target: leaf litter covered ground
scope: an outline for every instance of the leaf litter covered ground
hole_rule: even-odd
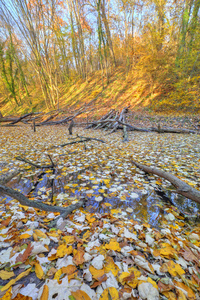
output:
[[[132,160],[158,167],[177,176],[199,190],[200,182],[199,174],[200,168],[199,146],[200,138],[195,135],[187,135],[144,133],[129,133],[129,143],[122,143],[121,132],[106,136],[106,132],[76,129],[74,134],[105,139],[106,145],[95,141],[71,145],[61,148],[51,148],[69,141],[66,126],[38,128],[36,133],[24,126],[13,128],[1,128],[1,174],[6,174],[16,169],[23,169],[21,175],[13,179],[8,185],[21,191],[32,200],[36,199],[51,204],[53,179],[55,184],[53,200],[53,205],[67,206],[77,202],[81,198],[85,198],[85,207],[75,211],[64,220],[59,218],[56,227],[49,229],[48,224],[60,214],[46,212],[20,205],[16,200],[1,196],[0,217],[1,221],[0,234],[0,271],[1,299],[88,299],[180,299],[200,299],[200,229],[198,220],[191,221],[191,215],[198,215],[199,209],[197,204],[173,193],[169,183],[154,176],[146,176],[132,164]],[[48,153],[58,168],[54,175],[51,170],[36,169],[14,158],[20,156],[42,165],[49,164]],[[179,208],[163,201],[153,190],[161,187]],[[189,215],[189,221],[184,218]]]

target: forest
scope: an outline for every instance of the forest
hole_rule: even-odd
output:
[[[5,300],[170,300],[200,300],[200,102],[199,98],[200,78],[200,0],[137,0],[0,0],[0,299]]]
[[[199,112],[199,85],[200,39],[199,10],[200,4],[198,0],[177,1],[157,0],[148,1],[119,0],[115,1],[95,0],[88,1],[70,0],[63,1],[55,0],[37,0],[33,1],[23,0],[0,0],[0,7],[0,70],[1,74],[0,85],[1,89],[0,102],[6,114],[15,112],[24,113],[41,109],[54,109],[64,105],[78,104],[79,100],[87,102],[103,91],[102,101],[109,105],[109,100],[120,105],[126,101],[134,107],[146,107],[151,110],[166,111],[188,111],[194,113]],[[70,95],[73,88],[77,91],[76,100]]]

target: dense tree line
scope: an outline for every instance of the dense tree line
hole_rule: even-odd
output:
[[[59,107],[59,101],[60,85],[69,83],[78,78],[85,80],[92,74],[99,70],[102,80],[102,88],[109,83],[110,76],[115,69],[121,67],[125,70],[126,74],[133,74],[148,81],[152,92],[162,83],[162,93],[170,93],[171,101],[178,101],[178,97],[185,97],[187,101],[194,101],[198,95],[199,86],[200,50],[200,29],[199,16],[200,0],[187,0],[183,1],[163,0],[106,0],[0,0],[0,76],[1,96],[5,95],[5,101],[14,101],[16,105],[20,105],[24,101],[31,101],[30,94],[35,87],[39,88],[45,101],[47,108]]]

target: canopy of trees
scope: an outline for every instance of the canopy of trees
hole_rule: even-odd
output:
[[[102,82],[102,88],[109,83],[111,74],[116,68],[121,67],[125,70],[127,75],[131,75],[138,80],[142,78],[148,83],[150,91],[155,94],[162,95],[161,106],[167,101],[172,106],[181,99],[181,105],[190,102],[194,108],[199,106],[200,36],[199,9],[200,0],[186,0],[182,1],[164,0],[107,0],[0,0],[0,80],[1,96],[6,96],[4,101],[11,101],[16,105],[20,105],[25,101],[31,103],[31,92],[37,88],[43,96],[47,109],[59,107],[59,95],[61,86],[78,78],[85,80],[97,71],[101,74]]]

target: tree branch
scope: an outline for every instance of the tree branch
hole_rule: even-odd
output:
[[[21,205],[22,205],[35,208],[46,211],[57,212],[61,213],[62,217],[65,216],[65,217],[69,214],[74,210],[80,207],[84,204],[83,200],[81,200],[75,204],[69,205],[69,206],[65,208],[63,207],[53,206],[46,204],[43,203],[39,201],[34,200],[30,200],[25,196],[21,193],[9,187],[0,184],[0,192],[9,196],[19,201]]]

